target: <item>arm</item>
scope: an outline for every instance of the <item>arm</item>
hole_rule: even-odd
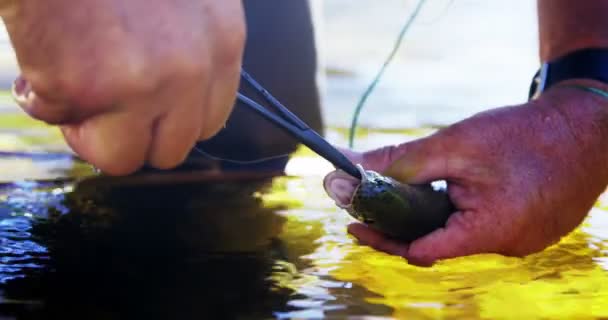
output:
[[[538,0],[537,2],[539,25],[540,47],[540,57],[543,62],[554,59],[574,50],[591,47],[601,47],[608,48],[608,0],[588,0],[582,1],[560,0]]]

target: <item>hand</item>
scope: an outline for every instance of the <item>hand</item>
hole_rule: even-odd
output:
[[[15,83],[14,91],[20,106],[32,117],[53,124],[60,125],[68,145],[84,159],[109,174],[121,175],[131,173],[146,163],[158,168],[171,168],[182,162],[197,140],[211,137],[221,129],[229,115],[236,96],[245,37],[245,24],[241,0],[183,0],[171,1],[149,0],[50,0],[46,1],[20,0],[0,8],[23,74]]]
[[[409,244],[396,242],[359,223],[349,225],[349,232],[362,243],[381,251],[407,258],[411,264],[431,265],[438,260],[483,253],[495,253],[510,256],[522,256],[540,251],[557,241],[580,224],[608,183],[608,101],[594,94],[575,88],[554,87],[537,100],[520,106],[506,107],[487,111],[446,128],[420,140],[362,153],[346,152],[351,159],[369,169],[378,171],[404,182],[419,183],[445,179],[449,184],[449,194],[457,209],[444,227]]]

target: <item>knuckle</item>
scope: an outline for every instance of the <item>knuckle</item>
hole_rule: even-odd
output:
[[[360,160],[361,162],[372,170],[384,172],[391,164],[397,160],[399,155],[403,153],[404,147],[399,148],[398,146],[393,145],[389,145],[364,153],[356,160]]]
[[[97,71],[89,73],[95,75],[93,79],[89,79],[94,86],[90,89],[93,94],[107,94],[108,99],[112,98],[117,99],[122,96],[134,95],[138,94],[147,93],[155,89],[160,80],[158,74],[152,66],[150,59],[143,53],[138,50],[132,49],[122,53],[112,61],[106,61]]]
[[[243,56],[245,38],[244,31],[237,27],[236,27],[234,31],[227,34],[225,38],[222,38],[218,47],[217,62],[220,67],[233,67],[240,64]]]
[[[112,58],[98,58],[95,63],[88,64],[84,61],[82,65],[71,68],[72,72],[65,72],[63,76],[57,80],[57,84],[62,92],[69,96],[76,105],[93,107],[106,106],[125,96],[144,93],[154,89],[159,80],[157,73],[150,71],[150,61],[144,54],[134,49],[126,49],[116,53]]]
[[[155,73],[156,78],[154,83],[149,85],[154,85],[158,83],[169,81],[195,81],[199,82],[207,78],[212,66],[212,59],[207,55],[200,53],[205,52],[206,48],[199,48],[192,50],[180,50],[176,48],[171,48],[159,54],[157,71]]]
[[[244,21],[240,19],[238,23],[227,23],[224,21],[218,21],[217,26],[217,31],[215,41],[215,53],[214,57],[215,63],[219,65],[219,67],[233,67],[240,64],[244,51],[247,33]]]
[[[230,52],[237,55],[244,49],[247,31],[246,21],[242,4],[233,3],[233,4],[225,6],[221,8],[217,8],[208,12],[208,17],[213,26],[215,43],[221,51]]]
[[[145,93],[155,89],[161,80],[159,74],[156,70],[158,67],[158,63],[152,63],[154,60],[144,53],[139,50],[131,50],[125,53],[121,63],[115,64],[107,68],[108,70],[102,82],[104,86],[110,87],[114,88],[117,92],[134,93]]]
[[[192,54],[190,55],[186,55],[178,54],[172,61],[171,66],[168,71],[174,74],[177,78],[188,79],[199,79],[206,76],[211,69],[211,63],[210,59],[206,59],[200,56]]]
[[[89,76],[87,72],[66,72],[60,76],[49,76],[32,81],[32,91],[40,98],[58,103],[61,103],[80,108],[89,108],[107,104],[109,99],[113,92],[112,88],[93,75]]]

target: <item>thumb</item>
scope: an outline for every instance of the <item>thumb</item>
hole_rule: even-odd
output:
[[[31,117],[37,120],[43,121],[49,124],[58,124],[65,121],[69,114],[69,111],[64,104],[59,103],[53,99],[43,98],[33,90],[31,83],[21,76],[19,76],[14,82],[11,89],[13,98],[19,107]]]
[[[39,86],[37,88],[29,81],[22,76],[18,76],[14,82],[11,89],[11,93],[15,101],[20,108],[31,117],[37,120],[42,121],[50,125],[61,125],[76,124],[110,109],[104,104],[83,106],[77,107],[67,101],[66,98],[58,94],[58,90],[54,90],[49,87]]]
[[[410,183],[425,183],[436,180],[444,179],[448,179],[448,159],[447,148],[444,147],[445,143],[444,138],[440,135],[435,134],[431,136],[420,139],[400,145],[397,152],[394,152],[395,157],[385,169],[382,173],[400,181]]]
[[[397,157],[397,153],[399,149],[399,146],[387,146],[380,148],[364,152],[359,152],[344,148],[335,147],[340,151],[353,163],[362,165],[365,169],[380,172],[384,171]]]
[[[376,171],[404,182],[413,183],[424,183],[433,180],[443,179],[447,178],[447,160],[448,156],[444,147],[443,137],[436,134],[427,137],[397,145],[387,146],[361,153],[342,148],[337,148],[350,160],[356,164],[361,164],[365,169]]]

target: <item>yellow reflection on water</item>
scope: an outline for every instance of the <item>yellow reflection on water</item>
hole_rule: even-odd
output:
[[[523,259],[508,258],[494,255],[482,255],[456,259],[442,263],[432,268],[419,268],[408,265],[403,259],[393,257],[364,248],[354,249],[333,274],[336,278],[358,283],[379,294],[382,298],[369,299],[368,302],[388,305],[395,310],[395,317],[408,317],[461,316],[492,319],[573,318],[590,318],[608,316],[608,278],[605,271],[593,261],[595,257],[602,257],[605,253],[592,249],[587,242],[587,235],[579,229],[561,243],[539,254]]]
[[[375,251],[367,247],[358,245],[345,231],[345,225],[352,221],[345,212],[337,209],[321,189],[320,176],[310,176],[297,179],[292,185],[286,185],[286,194],[292,195],[302,203],[299,209],[289,210],[285,214],[290,217],[290,230],[286,230],[285,238],[312,242],[314,237],[304,237],[306,228],[313,228],[317,246],[313,253],[306,256],[319,270],[324,270],[336,280],[366,288],[371,294],[352,298],[365,303],[389,306],[393,311],[392,317],[401,319],[458,318],[506,319],[545,319],[549,318],[586,319],[608,317],[608,275],[605,270],[608,266],[605,241],[608,237],[608,195],[604,195],[583,225],[555,245],[542,252],[522,259],[505,257],[498,255],[480,255],[444,261],[431,268],[422,268],[409,265],[406,260]]]

